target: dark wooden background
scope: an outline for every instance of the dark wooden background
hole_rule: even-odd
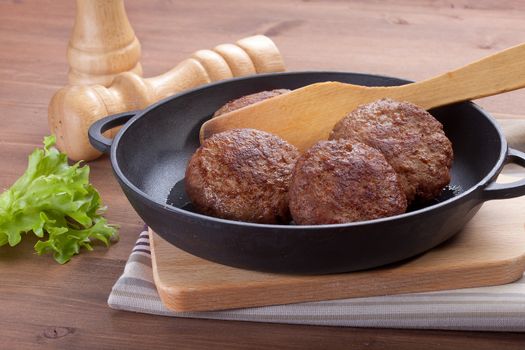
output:
[[[426,0],[352,1],[324,1],[308,0],[220,1],[208,0],[178,1],[160,0],[150,1],[126,0],[127,12],[143,49],[142,61],[145,77],[163,73],[197,49],[206,48],[258,33],[272,37],[280,48],[289,70],[338,70],[375,73],[420,80],[524,41],[525,25],[525,1]],[[121,241],[109,249],[99,247],[92,253],[83,253],[64,266],[60,266],[49,257],[38,257],[33,252],[34,238],[28,238],[16,248],[0,247],[0,349],[44,348],[88,349],[109,348],[297,348],[412,349],[463,348],[482,349],[525,348],[525,334],[368,329],[317,327],[170,318],[114,311],[107,307],[106,302],[111,287],[120,274],[142,224],[125,199],[111,173],[108,160],[103,158],[91,163],[93,182],[109,207],[108,219],[121,225]],[[49,132],[47,125],[47,105],[53,93],[65,84],[67,67],[65,54],[75,12],[73,0],[0,0],[0,189],[7,188],[25,170],[27,156]],[[525,91],[518,91],[482,100],[480,104],[500,119],[515,145],[522,145],[521,128],[525,114]]]

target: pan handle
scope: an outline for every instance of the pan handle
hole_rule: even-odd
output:
[[[510,183],[502,184],[494,182],[490,183],[483,191],[483,196],[486,200],[499,199],[504,199],[517,197],[525,195],[525,179],[523,179]],[[525,153],[509,148],[506,159],[506,163],[513,163],[525,167]]]
[[[136,115],[140,111],[136,110],[135,111],[131,111],[108,116],[97,121],[91,125],[88,131],[89,140],[92,146],[99,151],[106,154],[110,152],[111,147],[113,140],[108,138],[103,135],[104,132],[118,126],[124,125],[128,121]]]

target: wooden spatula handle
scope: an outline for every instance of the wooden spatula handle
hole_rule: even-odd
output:
[[[360,105],[385,97],[411,102],[427,109],[456,102],[479,98],[517,89],[525,86],[525,43],[482,59],[460,68],[427,80],[402,86],[384,87],[367,87],[336,82],[327,82],[312,84],[285,94],[239,109],[209,120],[201,126],[200,136],[202,140],[216,133],[235,128],[246,127],[263,130],[278,135],[294,145],[302,152],[319,140],[327,139],[335,123]]]
[[[408,100],[427,109],[461,101],[470,100],[493,95],[525,87],[525,44],[521,44],[479,60],[465,66],[430,79],[392,89],[388,95],[394,99],[398,93],[403,100]]]

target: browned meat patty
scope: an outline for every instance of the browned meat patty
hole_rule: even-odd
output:
[[[237,99],[231,101],[227,103],[216,111],[213,116],[214,117],[242,108],[247,106],[267,99],[273,97],[292,91],[288,89],[276,89],[269,91],[264,91],[244,96]]]
[[[301,156],[297,162],[293,175],[289,193],[291,214],[296,223],[302,225],[332,224],[374,219],[404,213],[407,206],[406,198],[401,188],[395,171],[387,162],[380,151],[361,143],[353,143],[347,139],[337,141],[320,141]]]
[[[411,103],[395,101],[390,99],[383,99],[367,104],[357,108],[336,124],[330,136],[330,140],[348,139],[364,143],[381,151],[387,160],[397,173],[402,187],[409,203],[415,200],[424,202],[435,198],[450,181],[449,171],[451,167],[453,158],[453,152],[451,143],[444,133],[442,124],[425,110]]]
[[[226,219],[262,223],[286,223],[290,221],[290,215],[288,205],[288,191],[292,172],[299,153],[295,147],[278,137],[262,131],[251,129],[235,129],[216,134],[205,140],[201,146],[193,155],[186,170],[185,185],[186,191],[192,202],[199,211],[205,214]]]

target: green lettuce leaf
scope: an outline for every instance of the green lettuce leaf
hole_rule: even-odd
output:
[[[73,255],[78,254],[82,247],[92,251],[92,240],[99,240],[108,246],[111,241],[118,239],[117,228],[113,225],[109,225],[102,215],[105,209],[102,205],[99,194],[89,182],[89,169],[87,165],[81,167],[79,163],[69,165],[65,154],[59,152],[54,146],[56,140],[54,136],[44,138],[44,148],[35,150],[29,157],[28,166],[24,174],[8,189],[0,195],[0,246],[7,244],[14,246],[20,242],[23,234],[32,232],[40,238],[34,247],[38,254],[52,253],[56,261],[62,264],[70,260]]]

